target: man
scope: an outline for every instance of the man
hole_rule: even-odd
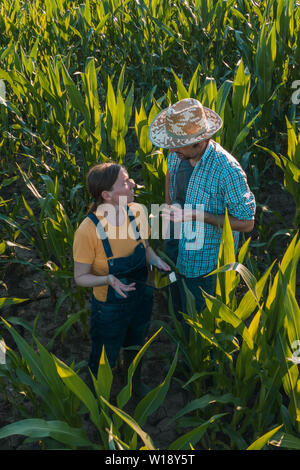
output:
[[[195,297],[197,310],[200,311],[205,305],[200,287],[210,294],[214,294],[214,284],[212,276],[203,277],[216,268],[218,255],[226,208],[233,233],[234,243],[237,250],[240,232],[250,232],[254,227],[255,199],[247,183],[246,175],[237,160],[211,138],[222,126],[222,121],[218,114],[204,106],[196,99],[188,98],[180,101],[160,112],[152,122],[149,129],[149,137],[152,143],[158,147],[171,149],[168,156],[168,169],[166,177],[166,202],[170,207],[164,211],[163,216],[182,226],[182,222],[194,223],[197,240],[197,229],[203,231],[196,244],[191,243],[184,228],[179,239],[173,235],[166,243],[165,252],[174,261],[188,288]],[[181,288],[181,309],[186,310],[184,306],[185,297]],[[202,218],[202,225],[195,224]],[[174,299],[179,310],[178,300]],[[188,206],[188,210],[182,210]]]

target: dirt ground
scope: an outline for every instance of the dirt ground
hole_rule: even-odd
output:
[[[37,334],[39,339],[44,345],[51,338],[56,330],[61,324],[61,317],[54,317],[54,308],[45,285],[42,275],[38,278],[35,271],[29,267],[16,264],[11,266],[6,272],[4,280],[7,290],[1,287],[0,296],[40,299],[27,304],[23,304],[5,309],[1,314],[8,319],[12,316],[21,318],[32,325],[38,313]],[[189,400],[187,392],[183,390],[177,379],[173,378],[166,398],[162,406],[148,419],[147,423],[143,428],[150,436],[156,448],[166,449],[179,435],[175,425],[170,426],[169,421]],[[163,330],[151,345],[145,358],[143,369],[143,379],[151,388],[158,385],[165,379],[164,366],[169,366],[174,353],[175,347]],[[72,327],[63,342],[58,336],[55,342],[52,351],[57,357],[69,365],[73,360],[77,363],[88,360],[90,345],[89,338],[85,337],[81,328]],[[282,225],[275,216],[270,215],[269,222],[272,226],[272,232],[290,226],[294,211],[294,205],[290,196],[278,185],[273,188],[269,205],[273,209],[285,215]],[[0,427],[16,421],[22,418],[0,392]],[[156,294],[153,313],[153,320],[150,335],[158,329],[157,320],[170,322],[165,300]],[[6,450],[38,449],[37,444],[23,444],[24,436],[15,436],[0,440],[0,450]],[[115,373],[112,394],[112,402],[122,387],[121,375]],[[129,414],[133,413],[137,403],[133,398],[126,410]],[[281,246],[286,245],[286,240],[277,243],[275,248],[280,256]],[[21,327],[16,328],[30,341],[27,331]],[[12,337],[8,336],[4,338],[10,346]],[[260,194],[259,200],[264,201],[264,194]],[[94,443],[97,438],[96,434],[91,436]],[[8,393],[14,393],[12,388],[8,387]],[[255,230],[251,238],[257,237]],[[87,373],[83,371],[83,376]]]

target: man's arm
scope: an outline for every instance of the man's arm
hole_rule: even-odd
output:
[[[241,220],[234,217],[230,215],[228,215],[229,223],[230,221],[231,228],[233,231],[244,232],[250,232],[253,230],[254,226],[254,219],[250,220]],[[206,223],[210,224],[214,226],[218,226],[223,227],[224,223],[225,217],[224,215],[215,215],[210,213],[204,212],[204,223]],[[192,219],[196,220],[196,213]]]
[[[205,223],[218,227],[218,226],[222,228],[224,224],[225,215],[216,215],[198,210],[190,209],[182,209],[177,206],[172,206],[169,208],[165,208],[162,212],[162,216],[175,222],[179,222],[197,220],[202,221]],[[249,220],[243,219],[245,220],[238,219],[230,215],[228,215],[229,222],[233,231],[244,232],[249,232],[253,230],[254,224],[254,219]]]

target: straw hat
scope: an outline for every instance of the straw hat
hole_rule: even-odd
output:
[[[183,147],[208,139],[222,127],[222,120],[219,115],[210,109],[203,106],[198,100],[191,98],[186,98],[161,111],[152,122],[149,128],[149,139],[155,145],[161,148],[178,148]]]

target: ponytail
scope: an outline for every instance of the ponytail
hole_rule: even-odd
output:
[[[98,206],[96,202],[95,201],[91,203],[88,208],[87,215],[89,215],[91,213],[96,212],[96,210]]]

